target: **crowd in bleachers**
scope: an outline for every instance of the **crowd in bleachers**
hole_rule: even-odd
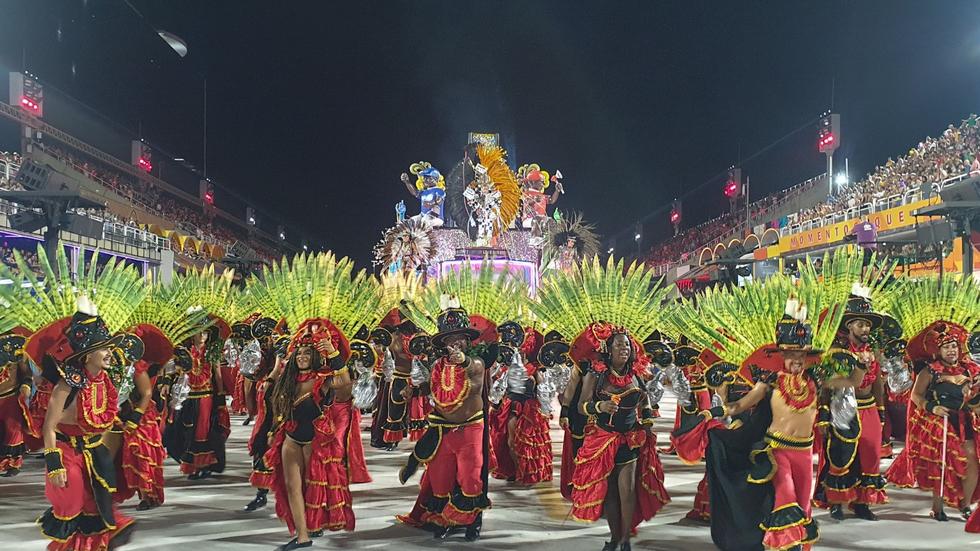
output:
[[[802,210],[795,216],[794,221],[800,223],[842,211],[921,189],[923,185],[934,186],[946,180],[968,172],[980,172],[980,132],[977,115],[973,114],[958,125],[950,124],[938,138],[928,137],[897,160],[890,158],[882,166],[877,166],[866,178],[845,187],[824,203]]]
[[[40,264],[35,249],[27,249],[18,247],[17,250],[22,256],[24,260],[30,268],[36,274],[40,274]],[[16,263],[14,255],[14,247],[5,242],[0,247],[0,260],[5,265],[9,267],[16,267]]]
[[[35,144],[44,151],[84,174],[90,179],[106,187],[133,204],[134,208],[128,215],[123,216],[107,211],[89,213],[94,217],[108,221],[138,227],[140,222],[138,209],[173,223],[176,228],[199,240],[219,245],[228,250],[237,241],[247,242],[260,256],[270,261],[282,255],[271,247],[267,247],[238,234],[229,227],[216,221],[215,217],[207,215],[202,205],[191,205],[180,199],[167,195],[152,183],[90,161],[63,148],[48,144]],[[0,189],[15,189],[14,174],[7,175],[8,171],[0,170]],[[19,165],[21,161],[20,154],[1,152],[0,161],[6,164]],[[204,255],[190,251],[182,254],[197,260],[207,260]]]
[[[972,114],[958,125],[950,124],[938,138],[928,137],[898,159],[889,158],[886,163],[877,167],[862,180],[846,185],[828,200],[773,222],[774,226],[790,223],[800,223],[881,201],[929,186],[935,186],[951,178],[967,173],[980,174],[980,120],[976,114]],[[692,228],[683,230],[677,235],[655,245],[645,257],[646,262],[652,265],[691,260],[686,256],[704,246],[711,245],[732,232],[738,224],[729,213]],[[752,220],[763,219],[781,203],[788,193],[782,192],[767,197],[750,205]]]

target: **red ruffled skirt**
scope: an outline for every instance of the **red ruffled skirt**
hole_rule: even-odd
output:
[[[310,459],[303,474],[303,488],[306,524],[309,531],[327,530],[336,531],[341,530],[354,531],[355,523],[347,471],[345,467],[344,431],[336,425],[331,406],[314,422],[314,440],[309,444],[312,448]],[[296,530],[289,502],[282,464],[282,449],[287,431],[295,430],[294,421],[289,421],[278,430],[270,447],[265,456],[265,463],[274,473],[272,487],[276,497],[276,514],[287,526],[291,534],[295,534]]]
[[[108,481],[93,479],[94,469],[112,467],[107,451],[103,451],[107,465],[80,452],[66,442],[58,441],[57,446],[62,452],[62,460],[67,476],[67,485],[61,488],[55,486],[48,477],[45,483],[45,494],[51,506],[38,520],[43,535],[52,540],[47,547],[48,551],[106,551],[109,547],[110,541],[124,529],[133,523],[133,519],[120,513],[107,496],[103,507],[110,510],[101,512],[93,488],[97,488],[102,495],[113,491]]]
[[[0,473],[13,469],[21,469],[23,462],[23,457],[26,449],[25,440],[26,435],[34,432],[27,402],[25,398],[16,387],[12,394],[0,399]]]
[[[35,392],[31,399],[28,410],[30,431],[25,434],[25,444],[28,451],[33,451],[40,450],[44,448],[41,432],[48,407],[53,387],[52,383],[46,379],[40,378],[36,386]]]
[[[235,378],[234,383],[234,387],[232,393],[232,401],[230,407],[232,413],[239,415],[244,415],[248,413],[245,397],[245,377],[235,368],[234,373]]]
[[[638,453],[636,473],[636,505],[633,518],[633,528],[654,517],[659,510],[670,501],[664,483],[664,471],[657,452],[655,435],[644,430],[635,430],[625,433],[609,432],[591,424],[586,430],[584,442],[575,461],[572,497],[572,516],[577,520],[591,522],[598,520],[603,512],[603,505],[608,489],[608,478],[616,465],[617,453]]]
[[[495,410],[490,420],[491,448],[491,474],[496,478],[505,480],[514,477],[519,483],[532,484],[553,480],[553,455],[549,427],[549,418],[542,413],[539,402],[535,397],[522,402],[505,397]],[[508,422],[512,416],[517,418],[515,434],[511,435],[508,431]],[[514,443],[514,450],[509,446]],[[516,466],[513,456],[517,458]]]
[[[923,490],[937,492],[940,485],[940,481],[944,476],[944,487],[943,496],[946,503],[957,508],[963,496],[962,482],[966,472],[966,458],[961,430],[951,423],[946,429],[946,454],[944,459],[942,454],[944,427],[944,418],[925,412],[910,402],[909,407],[906,446],[889,468],[885,475],[888,481],[900,487],[917,487]],[[980,431],[980,426],[975,415],[960,412],[961,419],[972,423],[975,433]],[[980,486],[971,498],[971,503],[980,499]],[[973,444],[979,448],[980,439],[975,439]]]
[[[417,396],[413,394],[409,404],[409,439],[414,442],[418,441],[425,432],[428,426],[427,416],[432,412],[433,408],[428,396],[422,395]]]
[[[135,429],[129,428],[124,429],[122,448],[120,452],[120,462],[121,474],[118,478],[119,486],[113,499],[120,504],[139,492],[140,498],[157,505],[164,503],[164,485],[163,466],[166,456],[166,452],[162,444],[162,436],[156,408],[152,403],[141,419],[140,423]]]

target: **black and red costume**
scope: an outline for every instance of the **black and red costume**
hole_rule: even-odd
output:
[[[28,353],[42,368],[43,376],[52,382],[52,389],[59,384],[66,385],[69,391],[64,405],[65,409],[74,406],[76,413],[75,424],[60,422],[55,429],[55,447],[43,450],[47,472],[45,495],[52,506],[37,519],[43,535],[52,540],[48,547],[48,551],[103,551],[109,548],[110,541],[135,521],[118,512],[111,496],[116,492],[117,473],[110,451],[103,442],[103,436],[114,426],[119,408],[116,388],[106,372],[101,370],[94,375],[84,367],[85,355],[96,350],[118,348],[126,335],[111,336],[102,318],[79,311],[69,319],[52,323],[34,335],[27,347]],[[57,487],[52,477],[61,473],[67,477],[64,487]],[[137,337],[128,337],[133,342],[140,343]]]
[[[980,501],[980,485],[971,497],[964,495],[963,481],[966,471],[966,446],[972,446],[975,452],[980,452],[980,439],[975,437],[980,431],[980,417],[972,411],[980,400],[975,394],[980,382],[980,365],[970,359],[966,352],[968,333],[962,326],[944,321],[936,321],[909,342],[907,350],[908,357],[920,367],[915,379],[928,378],[925,408],[921,408],[910,401],[906,445],[885,474],[888,481],[900,487],[915,487],[938,494],[941,490],[945,504],[959,508],[962,501],[968,504]],[[957,365],[949,365],[939,360],[939,348],[950,341],[960,344],[960,357]],[[968,531],[980,532],[980,518],[975,512],[967,526]],[[948,417],[940,417],[932,412],[936,406],[946,407],[950,412]],[[963,379],[961,384],[954,384],[950,379]]]
[[[219,369],[221,343],[231,333],[226,324],[209,328],[210,334],[204,350],[193,345],[175,355],[175,364],[187,375],[190,391],[179,412],[174,414],[164,433],[164,444],[169,456],[180,463],[181,472],[197,478],[200,474],[221,473],[225,467],[225,444],[230,433],[230,421],[223,387],[216,383],[215,371]]]
[[[32,388],[30,373],[22,361],[22,350],[29,332],[20,328],[0,338],[0,476],[12,476],[21,469],[26,448],[25,435],[38,432],[33,425],[34,421],[30,414],[28,401]]]
[[[326,319],[310,319],[301,324],[291,343],[287,357],[292,358],[300,346],[314,346],[320,339],[331,338],[336,349],[332,355],[325,359],[326,364],[299,371],[295,375],[299,383],[313,382],[312,391],[303,395],[294,397],[289,418],[279,421],[264,457],[264,463],[273,474],[271,487],[276,497],[276,515],[286,524],[291,534],[296,534],[296,529],[288,498],[288,491],[282,469],[282,447],[287,438],[298,444],[311,446],[311,455],[303,474],[306,528],[311,532],[326,530],[354,530],[355,522],[349,485],[351,481],[367,477],[366,467],[349,448],[353,432],[359,444],[359,430],[354,428],[351,402],[337,402],[329,383],[331,377],[339,375],[346,370],[345,361],[350,355],[350,346],[340,330]],[[284,372],[281,377],[291,376]]]
[[[492,453],[490,467],[491,473],[495,478],[529,484],[551,481],[553,477],[553,456],[549,425],[550,415],[544,414],[537,393],[536,376],[541,368],[536,357],[543,343],[543,335],[530,328],[521,331],[523,342],[513,342],[519,347],[512,354],[521,354],[524,359],[522,363],[527,376],[523,383],[509,384],[505,395],[497,406],[491,407],[490,428]],[[508,429],[510,418],[516,418],[515,430],[512,434]],[[505,323],[498,328],[503,337]],[[504,370],[501,376],[509,378],[508,371]]]

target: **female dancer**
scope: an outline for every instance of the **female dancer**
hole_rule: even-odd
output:
[[[351,381],[341,349],[348,350],[346,339],[332,323],[323,319],[312,319],[302,324],[293,340],[283,372],[273,383],[271,401],[273,418],[279,425],[274,440],[265,456],[265,464],[276,474],[272,485],[276,496],[276,513],[295,537],[277,549],[283,551],[311,547],[313,537],[320,535],[323,530],[354,530],[354,518],[345,461],[344,428],[340,426],[331,410],[334,404],[349,401]]]

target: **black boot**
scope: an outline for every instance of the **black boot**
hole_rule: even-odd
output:
[[[466,529],[465,536],[465,540],[468,542],[472,542],[476,541],[480,538],[480,534],[482,529],[482,512],[478,513],[474,522],[469,525]]]
[[[433,532],[434,539],[441,540],[446,539],[449,535],[450,531],[450,527],[446,526],[445,527],[441,526],[436,526]]]
[[[937,511],[933,510],[930,514],[931,517],[937,521],[944,522],[948,521],[948,517],[944,511],[945,510],[941,510]]]
[[[830,516],[835,520],[840,521],[844,521],[845,517],[843,509],[841,505],[832,505],[830,508]]]
[[[619,547],[619,551],[631,551],[631,544],[629,541],[622,543]]]
[[[856,504],[853,509],[856,517],[863,520],[872,521],[877,521],[878,517],[872,512],[867,504]]]
[[[17,475],[20,471],[20,469],[16,468],[11,468],[1,474],[0,475],[0,476],[5,477],[12,477]]]
[[[258,490],[258,491],[254,499],[247,504],[244,509],[245,512],[252,512],[267,505],[267,490]]]
[[[602,551],[616,551],[616,543],[612,541],[610,541],[605,543],[602,549]]]
[[[245,417],[247,418],[243,421],[242,426],[249,426],[253,419],[252,417]]]
[[[324,533],[322,529],[318,530],[309,532],[309,534],[310,538],[318,538],[322,537]]]
[[[189,475],[188,475],[187,479],[190,480],[198,480],[203,477],[202,476],[202,471],[195,471],[195,472]]]
[[[275,551],[291,551],[297,549],[312,547],[312,540],[302,543],[298,543],[297,537],[291,540],[283,545],[277,547]]]
[[[149,501],[144,499],[139,502],[136,508],[137,511],[145,511],[159,506],[159,504],[155,503]]]

